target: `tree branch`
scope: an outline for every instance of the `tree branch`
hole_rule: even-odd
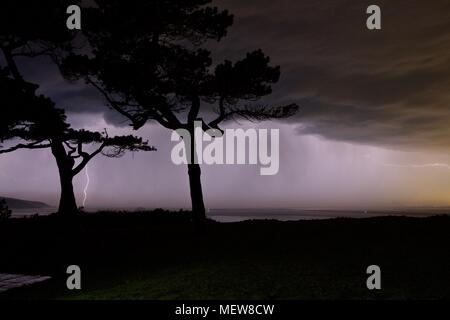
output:
[[[75,147],[71,146],[69,142],[65,141],[63,142],[66,147],[71,151],[68,152],[68,156],[74,159],[81,157],[79,156],[81,155],[76,156],[72,155],[78,150]]]
[[[11,73],[15,80],[22,82],[25,82],[21,74],[20,73],[16,63],[15,62],[12,54],[11,51],[6,48],[2,47],[1,48],[7,64],[11,72]]]
[[[213,128],[217,128],[218,124],[224,121],[233,117],[233,116],[237,116],[249,121],[260,121],[272,119],[280,119],[289,117],[296,113],[299,109],[298,105],[294,104],[290,104],[288,105],[275,107],[259,106],[248,106],[244,108],[240,107],[233,109],[226,113],[221,108],[221,112],[217,118],[209,123],[209,126]]]
[[[82,151],[82,147],[82,143],[79,143],[79,151],[80,149],[81,151],[81,153],[79,152],[82,157],[83,160],[79,163],[79,165],[75,167],[72,171],[72,175],[75,176],[81,172],[92,158],[93,158],[97,155],[105,148],[106,144],[107,143],[103,143],[97,150],[90,154],[87,153]],[[80,147],[81,144],[81,148]]]
[[[101,93],[112,108],[131,121],[134,129],[136,130],[143,126],[147,121],[148,117],[151,117],[163,126],[167,128],[172,129],[176,128],[176,124],[170,122],[165,120],[157,111],[152,113],[148,112],[144,112],[140,117],[140,120],[137,116],[125,111],[122,107],[118,102],[113,100],[105,90],[101,88],[102,87],[90,78],[90,77],[86,77],[86,82],[91,85]]]
[[[45,140],[41,140],[41,141],[34,142],[29,144],[17,144],[16,146],[6,149],[0,150],[0,154],[8,153],[11,152],[15,151],[19,149],[41,149],[48,148],[52,145],[48,144],[40,144]]]
[[[188,114],[188,124],[190,125],[194,123],[198,116],[200,108],[200,100],[198,96],[194,96],[192,99],[191,107]]]

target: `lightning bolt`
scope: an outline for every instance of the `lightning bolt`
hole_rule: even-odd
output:
[[[398,164],[384,163],[380,163],[384,166],[392,167],[405,168],[425,168],[429,167],[438,168],[443,168],[449,170],[450,170],[450,166],[449,164],[441,163],[436,163],[416,164],[404,165]]]
[[[83,205],[81,206],[85,207],[85,205],[87,198],[87,193],[90,181],[90,179],[88,171],[88,166],[86,165],[85,169],[86,183],[83,192],[84,194]]]
[[[450,164],[444,163],[437,163],[439,162],[434,163],[414,164],[406,164],[388,163],[377,161],[370,156],[372,155],[366,155],[365,157],[369,158],[371,161],[379,165],[387,167],[400,168],[440,168],[450,170]]]

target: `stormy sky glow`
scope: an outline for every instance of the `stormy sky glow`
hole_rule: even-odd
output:
[[[365,27],[367,1],[220,0],[212,3],[235,14],[235,22],[222,42],[210,45],[216,59],[236,60],[248,51],[260,48],[281,68],[281,79],[265,102],[273,104],[295,102],[301,107],[298,115],[284,121],[227,123],[224,128],[280,128],[280,170],[276,176],[260,176],[258,166],[244,165],[203,166],[202,179],[206,206],[210,208],[345,207],[450,206],[450,166],[450,122],[450,2],[446,0],[425,1],[421,0],[375,1],[383,10],[383,30],[370,33]],[[120,159],[96,158],[89,165],[90,183],[85,207],[143,207],[190,208],[188,179],[185,166],[175,166],[169,158],[173,144],[170,140],[171,131],[150,123],[136,133],[158,148],[157,152],[126,154]],[[49,62],[23,59],[19,64],[28,80],[41,84],[41,91],[54,99],[58,106],[66,108],[73,127],[100,130],[107,127],[110,134],[130,134],[126,120],[107,109],[101,96],[85,85],[65,82]],[[0,156],[0,195],[41,201],[57,205],[59,188],[57,168],[49,150],[37,151],[20,151]],[[75,178],[75,189],[79,204],[83,202],[86,177],[84,172]]]

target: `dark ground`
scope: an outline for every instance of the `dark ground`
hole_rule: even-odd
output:
[[[204,234],[198,234],[187,213],[103,213],[84,215],[69,220],[53,217],[14,219],[0,222],[0,273],[40,274],[55,277],[51,281],[33,286],[10,290],[0,295],[1,299],[264,299],[450,299],[450,216],[423,218],[389,217],[360,219],[342,219],[290,222],[257,221],[223,224],[209,221]],[[66,267],[73,264],[80,265],[82,272],[82,290],[73,292],[66,289]],[[373,264],[380,265],[382,273],[382,290],[374,292],[366,289],[366,267]]]

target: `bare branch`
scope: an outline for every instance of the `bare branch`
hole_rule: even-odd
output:
[[[77,150],[77,148],[70,145],[70,143],[66,141],[63,142],[65,146],[69,149],[68,156],[74,159],[81,157],[79,156],[81,155],[74,156],[74,154]]]
[[[154,112],[144,112],[140,115],[134,115],[124,110],[123,107],[127,105],[132,106],[139,106],[126,103],[120,103],[112,99],[106,91],[98,84],[93,80],[89,77],[86,77],[86,82],[91,85],[95,88],[103,95],[110,106],[112,108],[131,121],[134,129],[136,130],[143,126],[147,121],[149,117],[153,118],[155,120],[163,126],[167,128],[172,129],[177,128],[176,123],[173,123],[174,118],[177,120],[174,116],[167,115],[170,119],[171,117],[171,121],[165,120],[157,110],[154,110]]]
[[[100,153],[104,149],[106,145],[105,143],[101,144],[99,148],[97,150],[90,154],[87,153],[82,151],[82,146],[80,149],[80,145],[82,145],[82,143],[79,143],[79,149],[81,152],[79,151],[83,159],[72,171],[72,175],[75,176],[81,172],[86,166],[90,160]]]
[[[273,107],[261,106],[254,106],[238,107],[231,109],[225,114],[223,110],[217,118],[209,123],[210,127],[217,128],[218,124],[222,122],[235,117],[239,117],[249,121],[262,121],[272,119],[279,119],[286,118],[291,116],[297,112],[299,107],[295,104],[291,104],[284,106]]]
[[[1,154],[12,152],[21,149],[41,149],[48,148],[52,145],[48,144],[40,144],[45,140],[41,140],[41,141],[34,142],[29,144],[18,144],[13,147],[6,149],[0,150],[0,154]]]

